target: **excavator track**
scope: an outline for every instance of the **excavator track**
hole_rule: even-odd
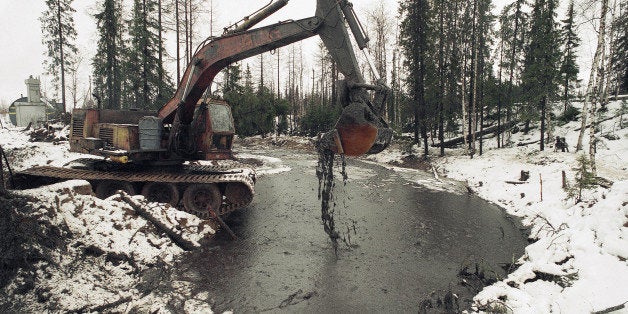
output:
[[[99,185],[115,183],[111,186],[134,187],[129,189],[119,188],[132,194],[142,190],[142,186],[157,183],[171,186],[178,198],[179,191],[186,191],[181,199],[170,203],[181,209],[194,214],[204,219],[209,219],[210,215],[206,205],[219,203],[218,210],[214,209],[219,215],[223,216],[248,205],[253,200],[255,179],[255,171],[245,165],[235,162],[224,165],[189,165],[154,167],[133,169],[99,170],[44,166],[34,167],[17,173],[16,177],[26,181],[34,179],[44,179],[44,181],[55,181],[78,179],[89,181],[98,194]],[[209,195],[213,200],[205,200],[203,192]],[[107,197],[108,195],[97,195],[101,197]],[[211,189],[203,190],[203,186]],[[85,163],[86,159],[79,162]]]

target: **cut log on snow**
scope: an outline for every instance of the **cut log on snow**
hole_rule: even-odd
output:
[[[191,251],[196,249],[197,245],[190,241],[183,238],[179,233],[174,230],[170,228],[154,217],[140,205],[127,194],[121,191],[120,195],[123,201],[130,205],[136,213],[145,219],[149,221],[158,229],[166,233],[175,244],[181,248],[186,251]]]
[[[92,308],[86,306],[77,310],[70,312],[73,313],[92,313],[94,312],[99,313],[119,306],[123,304],[128,303],[132,301],[132,297],[125,297],[117,300],[113,302],[107,303],[93,307],[90,307]]]
[[[523,142],[517,143],[517,145],[518,147],[525,146],[538,143],[541,141],[539,140],[533,140],[535,141]]]
[[[591,312],[594,314],[605,314],[610,313],[621,310],[625,308],[626,308],[626,304],[628,304],[628,300],[627,302],[625,302],[616,306],[610,307],[603,310]]]
[[[594,122],[598,124],[604,122],[620,117],[620,115],[616,115],[614,116],[608,117],[601,120]],[[578,128],[573,131],[580,131],[581,129],[581,127]],[[585,128],[589,128],[590,126],[590,124],[587,124]]]
[[[454,138],[450,139],[443,142],[443,147],[449,148],[461,144],[465,142],[464,136]],[[499,126],[493,126],[484,129],[481,131],[476,132],[476,136],[479,137],[498,131]],[[501,129],[504,130],[508,129],[516,125],[518,121],[511,121],[501,125]],[[437,143],[431,146],[435,147],[439,147],[442,145],[439,143]],[[471,135],[467,135],[467,141],[471,141]]]

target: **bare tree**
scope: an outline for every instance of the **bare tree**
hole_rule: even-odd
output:
[[[74,63],[68,68],[70,76],[70,80],[69,91],[72,98],[73,108],[77,108],[77,105],[79,101],[78,97],[79,93],[78,91],[79,81],[78,79],[79,75],[78,73],[81,66],[83,60],[82,56],[77,54]]]

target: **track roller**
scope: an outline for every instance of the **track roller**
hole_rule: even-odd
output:
[[[175,207],[179,202],[180,198],[180,194],[175,184],[170,183],[156,182],[148,182],[142,189],[141,194],[148,200],[152,202],[167,203]]]
[[[253,196],[249,188],[245,185],[241,183],[228,183],[225,188],[225,196],[228,203],[233,204],[247,204],[251,202]]]
[[[219,188],[216,184],[192,184],[186,189],[183,196],[183,203],[187,211],[194,214],[203,219],[209,219],[210,215],[208,209],[210,206],[217,214],[221,215],[220,209],[222,202],[222,195]]]
[[[129,182],[108,180],[103,180],[105,181],[100,181],[96,183],[95,193],[98,198],[104,199],[109,197],[114,194],[119,190],[123,191],[130,195],[134,195],[137,194],[135,187]]]

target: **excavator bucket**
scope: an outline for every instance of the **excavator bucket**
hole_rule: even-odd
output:
[[[387,148],[391,142],[393,133],[384,120],[379,117],[374,115],[371,109],[365,103],[355,102],[345,107],[333,129],[323,135],[318,144],[318,148],[328,149],[336,153],[343,154],[349,156],[360,156],[366,154],[375,154],[380,152]]]
[[[343,110],[333,130],[324,135],[321,140],[319,147],[325,147],[335,152],[351,156],[358,156],[368,153],[378,153],[387,147],[392,137],[392,131],[380,116],[381,106],[385,101],[388,88],[384,87],[377,91],[384,97],[375,97],[375,101],[382,103],[373,105],[369,96],[363,86],[367,86],[360,70],[348,31],[344,24],[346,15],[340,5],[350,5],[347,1],[329,0],[317,0],[317,8],[316,15],[324,22],[318,31],[319,35],[335,62],[338,69],[343,75],[345,79],[345,84],[337,90],[342,91],[339,98],[343,106]]]
[[[335,141],[336,147],[336,152],[344,154],[348,156],[359,156],[368,152],[374,144],[378,134],[378,129],[376,125],[367,119],[372,117],[367,116],[369,111],[359,103],[353,103],[343,109],[340,117],[335,126],[334,130],[338,137]]]

